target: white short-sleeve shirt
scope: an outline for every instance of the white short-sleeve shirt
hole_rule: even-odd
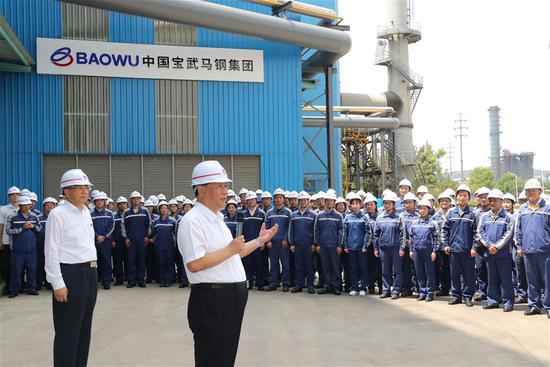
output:
[[[189,271],[187,264],[202,257],[208,252],[213,252],[221,249],[227,246],[233,239],[230,231],[223,219],[223,215],[219,211],[215,213],[201,203],[197,202],[196,206],[188,212],[180,221],[177,236],[179,250],[183,258],[188,279],[191,284],[204,283],[229,283],[246,281],[246,276],[240,255],[236,254],[216,266],[193,273]]]
[[[11,236],[7,234],[6,230],[8,226],[9,221],[12,216],[16,215],[18,211],[18,207],[15,207],[10,204],[6,204],[8,205],[2,206],[0,208],[0,224],[4,224],[4,229],[2,234],[2,243],[5,244],[10,245],[11,243]]]

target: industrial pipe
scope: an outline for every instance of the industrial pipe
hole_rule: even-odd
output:
[[[333,64],[351,49],[351,37],[345,32],[244,10],[203,1],[189,0],[60,0],[64,2],[110,10],[205,28],[285,43],[318,50],[314,55],[302,64],[307,69],[303,71],[303,77],[310,78],[316,74],[323,71],[325,67]]]
[[[350,114],[357,115],[363,115],[373,113],[382,113],[391,114],[395,112],[392,107],[387,107],[365,106],[334,106],[332,110],[334,112]],[[323,112],[327,109],[325,106],[304,106],[302,110],[310,112],[316,111]]]
[[[355,128],[376,129],[385,130],[399,128],[400,122],[397,118],[385,117],[379,117],[375,118],[371,117],[347,116],[341,116],[337,117],[334,117],[334,128]],[[303,116],[302,121],[303,127],[326,127],[326,121],[325,117],[311,116]]]

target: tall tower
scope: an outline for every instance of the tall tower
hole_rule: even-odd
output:
[[[387,21],[378,27],[377,31],[378,43],[376,58],[376,64],[388,66],[388,90],[394,92],[401,98],[403,105],[396,116],[400,121],[400,127],[394,131],[394,146],[396,158],[396,180],[405,177],[412,179],[414,175],[415,156],[412,137],[412,114],[420,93],[423,87],[423,78],[409,68],[409,45],[418,42],[421,38],[420,26],[413,21],[413,0],[386,0],[387,6]]]
[[[501,161],[500,134],[501,134],[500,127],[500,118],[499,114],[500,108],[497,106],[492,106],[488,108],[490,120],[490,133],[491,165],[491,169],[493,173],[495,180],[499,179],[501,175]]]

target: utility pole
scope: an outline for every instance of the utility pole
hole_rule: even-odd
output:
[[[449,159],[449,179],[452,180],[453,180],[452,173],[452,161],[454,150],[452,149],[454,149],[451,143],[449,143],[449,144],[447,147],[447,152]]]
[[[460,141],[460,159],[461,179],[461,183],[465,182],[464,181],[463,157],[463,138],[468,136],[463,132],[468,129],[466,126],[463,126],[463,122],[464,123],[468,122],[462,118],[464,114],[460,113],[459,114],[459,119],[454,122],[459,124],[458,127],[455,127],[454,130],[459,132],[455,136],[455,137],[459,137]]]

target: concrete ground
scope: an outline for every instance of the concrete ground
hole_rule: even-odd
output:
[[[483,310],[479,304],[469,309],[463,305],[447,306],[445,297],[428,304],[411,298],[393,301],[376,296],[358,297],[325,295],[289,294],[278,291],[270,293],[251,291],[245,315],[237,360],[237,366],[418,366],[422,365],[453,366],[474,366],[480,364],[486,366],[550,366],[550,322],[545,315],[524,317],[525,305],[519,305],[514,312],[506,314],[499,310]],[[94,316],[92,342],[89,361],[89,366],[193,366],[193,340],[187,324],[186,312],[189,289],[159,288],[155,285],[148,285],[147,289],[114,287],[109,291],[100,290]],[[0,366],[47,366],[52,364],[53,329],[51,311],[51,295],[43,290],[40,296],[21,295],[15,299],[0,298]]]

